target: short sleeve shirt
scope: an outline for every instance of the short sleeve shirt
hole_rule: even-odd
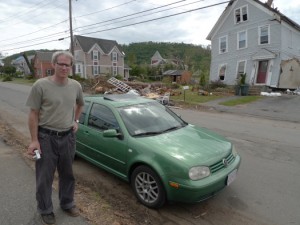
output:
[[[60,131],[64,131],[70,129],[73,125],[75,117],[75,108],[76,104],[80,105],[84,105],[82,89],[80,83],[77,81],[72,79],[68,79],[67,83],[63,85],[58,84],[51,80],[50,77],[38,79],[33,85],[27,100],[26,105],[35,110],[39,110],[39,126],[46,128],[55,130]]]

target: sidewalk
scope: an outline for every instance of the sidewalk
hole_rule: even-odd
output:
[[[38,225],[42,224],[36,209],[35,190],[35,176],[34,172],[25,162],[21,157],[18,152],[7,146],[3,142],[0,138],[0,203],[0,225]],[[56,191],[53,191],[53,197],[54,212],[56,216],[56,225],[88,225],[89,223],[82,217],[71,217],[67,215],[60,209],[58,201],[58,195]]]

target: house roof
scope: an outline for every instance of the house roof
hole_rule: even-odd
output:
[[[102,49],[105,54],[109,54],[114,47],[117,47],[120,52],[122,52],[122,50],[118,43],[114,40],[99,39],[99,38],[88,37],[77,35],[75,35],[75,40],[76,38],[81,47],[84,52],[89,52],[94,45],[96,44]]]
[[[53,52],[45,52],[37,51],[35,55],[35,57],[39,59],[40,61],[47,62],[52,61],[52,58]]]
[[[163,75],[176,76],[181,76],[183,74],[184,70],[168,70],[164,72]]]
[[[159,52],[157,50],[154,55],[153,55],[151,59],[154,60],[162,60],[163,59]]]
[[[252,54],[252,58],[253,60],[268,59],[272,59],[276,57],[277,55],[276,53],[266,48],[261,48],[263,49],[259,49],[259,51],[257,51],[253,56]]]
[[[262,2],[258,0],[251,0],[254,2],[264,7],[271,12],[274,13],[274,18],[275,18],[280,21],[283,21],[290,25],[292,27],[300,31],[300,25],[283,14],[276,8],[272,8],[267,2],[265,3]],[[211,39],[213,35],[219,28],[222,22],[223,23],[225,21],[223,17],[227,14],[232,10],[232,7],[231,7],[234,3],[235,2],[239,1],[237,0],[230,0],[230,1],[223,12],[214,26],[210,32],[207,37],[207,40],[211,40]]]

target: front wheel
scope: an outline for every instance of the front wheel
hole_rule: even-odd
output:
[[[152,169],[146,166],[138,166],[133,172],[131,176],[131,185],[134,192],[138,200],[144,205],[150,208],[159,208],[163,206],[165,202],[166,198],[165,190],[159,177]]]

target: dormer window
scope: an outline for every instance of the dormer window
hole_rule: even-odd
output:
[[[92,60],[94,61],[98,61],[100,58],[100,52],[95,50],[92,52]]]
[[[113,52],[112,55],[112,60],[113,62],[117,62],[118,60],[118,54],[115,52]]]
[[[224,53],[228,51],[228,47],[226,46],[228,46],[227,41],[228,43],[228,37],[226,36],[222,36],[224,37],[220,37],[219,42],[219,52],[220,54]]]
[[[248,19],[248,7],[246,6],[242,6],[244,7],[237,8],[235,11],[235,15],[234,13],[235,18],[235,22],[236,24],[247,21]]]

